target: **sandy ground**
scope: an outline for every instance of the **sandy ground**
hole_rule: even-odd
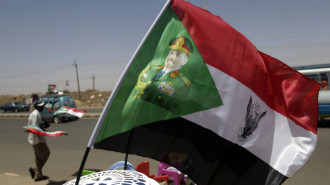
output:
[[[64,92],[65,95],[69,95],[70,96],[75,100],[77,107],[103,107],[105,104],[111,93],[111,91],[97,91],[87,90],[89,91],[80,92],[80,97],[78,92]],[[18,101],[23,102],[27,104],[32,102],[32,97],[31,99],[32,94],[27,94],[29,95],[1,95],[0,98],[0,105],[2,105],[7,102],[12,101]],[[39,98],[45,95],[45,94],[38,93]]]

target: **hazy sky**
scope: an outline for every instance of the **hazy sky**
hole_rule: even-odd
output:
[[[165,0],[31,0],[0,0],[0,95],[9,94],[30,94],[34,92],[46,92],[48,84],[56,84],[58,90],[64,90],[77,91],[76,73],[73,64],[75,60],[78,65],[80,87],[82,91],[93,88],[92,75],[95,75],[95,89],[100,90],[112,90],[120,75],[145,34],[165,3]],[[301,65],[330,63],[330,0],[207,0],[207,9],[212,13],[221,17],[232,26],[247,37],[259,50],[272,56],[291,66]],[[204,0],[188,0],[193,4],[203,8]],[[70,81],[67,87],[65,81]]]

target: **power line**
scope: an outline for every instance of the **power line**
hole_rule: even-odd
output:
[[[20,73],[5,75],[1,75],[0,77],[3,78],[8,78],[6,79],[11,78],[22,77],[26,76],[37,75],[41,74],[46,73],[57,71],[65,69],[69,66],[67,65],[63,66],[62,66],[54,68],[52,67],[53,68],[44,69],[32,70]]]

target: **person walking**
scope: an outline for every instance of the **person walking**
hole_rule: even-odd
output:
[[[28,138],[29,143],[32,145],[34,151],[35,157],[35,166],[29,168],[29,171],[32,179],[36,180],[34,181],[39,181],[48,179],[48,177],[43,175],[42,173],[42,169],[49,157],[50,153],[50,151],[46,143],[46,141],[45,136],[29,133]],[[40,113],[43,109],[45,102],[41,101],[42,100],[38,100],[33,103],[34,109],[29,116],[28,121],[28,125],[39,124],[42,129],[49,127],[49,123],[43,123],[42,120]]]

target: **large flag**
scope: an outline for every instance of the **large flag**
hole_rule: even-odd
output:
[[[46,131],[41,128],[40,124],[35,124],[31,125],[25,126],[22,128],[27,132],[28,132],[39,135],[47,136],[52,137],[56,137],[64,134],[67,135],[67,133],[63,131],[56,131],[50,132]]]
[[[63,106],[55,112],[54,113],[53,115],[56,115],[64,113],[70,114],[77,117],[81,118],[84,114],[87,111],[85,110],[79,110],[75,108],[71,107]]]
[[[190,177],[195,182],[202,185],[235,184],[279,184],[299,170],[309,159],[316,145],[318,112],[317,99],[320,84],[310,79],[276,59],[261,52],[243,35],[237,31],[219,17],[182,0],[174,0],[166,5],[137,51],[107,104],[98,122],[88,145],[90,147],[146,156],[172,165]]]

